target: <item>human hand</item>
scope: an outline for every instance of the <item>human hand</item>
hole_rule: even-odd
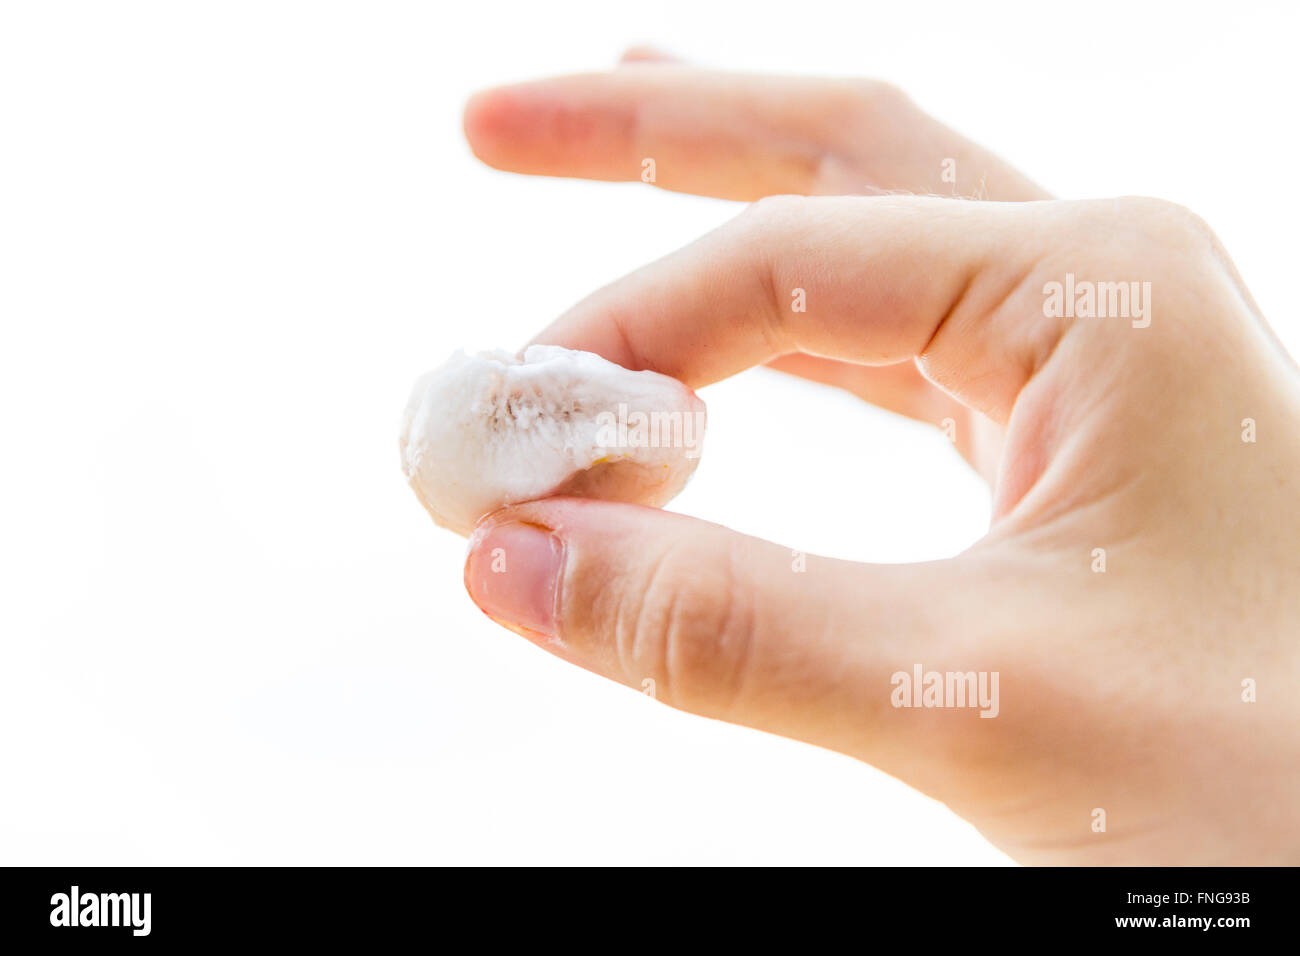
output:
[[[956,559],[893,567],[808,557],[805,574],[792,573],[790,550],[677,514],[599,501],[552,499],[506,508],[484,519],[471,541],[466,587],[486,613],[565,659],[635,687],[653,678],[660,699],[680,708],[812,742],[859,757],[946,803],[1017,860],[1034,863],[1252,863],[1300,861],[1300,742],[1299,551],[1300,381],[1211,230],[1188,211],[1153,199],[1053,202],[1034,184],[881,84],[723,75],[653,60],[605,74],[547,80],[480,94],[467,107],[466,130],[477,156],[504,170],[603,179],[640,179],[642,157],[655,157],[657,186],[757,202],[727,226],[586,298],[539,336],[538,341],[596,352],[630,369],[652,368],[698,388],[760,363],[848,389],[877,405],[932,423],[952,418],[960,451],[994,485],[994,521],[987,537]],[[996,718],[962,707],[899,707],[895,674],[928,671],[1000,675]],[[1050,303],[1050,283],[1095,284],[1112,307],[1129,282],[1133,296],[1119,317],[1062,316]],[[853,192],[975,195],[995,202]],[[507,574],[489,570],[494,548],[511,555]],[[807,312],[791,311],[793,289],[804,289]],[[1258,702],[1243,701],[1245,680],[1258,683]],[[953,159],[957,183],[942,181],[945,159]]]

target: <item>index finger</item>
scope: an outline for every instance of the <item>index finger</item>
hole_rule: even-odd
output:
[[[698,388],[795,350],[870,365],[886,365],[920,357],[942,373],[936,381],[969,405],[1004,423],[1017,393],[1059,336],[1059,324],[1028,308],[1024,322],[990,321],[995,311],[1020,295],[1038,295],[1029,279],[1060,203],[994,204],[912,197],[780,197],[755,204],[749,211],[700,240],[596,292],[553,323],[534,341],[592,351],[630,369],[654,369]]]

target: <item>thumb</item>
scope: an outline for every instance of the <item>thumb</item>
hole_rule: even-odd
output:
[[[972,646],[968,638],[954,644],[961,592],[970,594],[969,576],[952,561],[893,566],[866,565],[806,555],[691,518],[641,506],[558,497],[504,509],[484,519],[471,538],[465,578],[471,597],[490,617],[568,661],[653,695],[674,707],[808,741],[866,759],[907,780],[920,748],[934,750],[936,724],[953,724],[953,712],[901,712],[893,705],[891,676],[919,663],[940,665]],[[971,711],[957,718],[969,730]]]

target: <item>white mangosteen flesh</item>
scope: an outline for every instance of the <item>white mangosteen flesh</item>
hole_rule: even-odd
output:
[[[698,463],[706,420],[705,404],[691,390],[673,378],[651,371],[630,371],[590,352],[538,345],[527,348],[521,358],[502,351],[456,355],[417,381],[403,416],[400,440],[402,467],[417,496],[436,523],[468,537],[479,518],[503,506],[556,495],[572,495],[662,507],[683,488]]]

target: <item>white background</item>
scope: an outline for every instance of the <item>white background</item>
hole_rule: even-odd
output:
[[[736,206],[628,185],[522,179],[476,165],[460,135],[460,105],[478,87],[553,73],[606,68],[628,42],[651,42],[716,67],[884,77],[1064,197],[1149,193],[1191,205],[1215,226],[1285,342],[1300,352],[1294,305],[1298,80],[1295,5],[1084,4],[1068,12],[1043,3],[653,3],[0,3],[0,864],[579,862],[1004,863],[1004,858],[943,807],[847,757],[684,715],[553,659],[483,618],[461,589],[462,540],[432,526],[404,484],[398,465],[396,422],[413,378],[458,346],[515,348],[576,298],[730,218]],[[701,469],[674,508],[809,551],[870,560],[917,560],[953,554],[979,538],[988,519],[988,495],[936,431],[863,407],[844,397],[758,370],[706,390],[711,428]]]

